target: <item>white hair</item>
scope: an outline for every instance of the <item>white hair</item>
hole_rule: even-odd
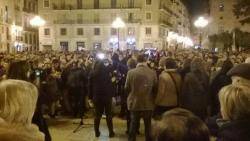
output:
[[[250,57],[248,57],[245,61],[245,63],[250,63]]]
[[[235,85],[242,85],[249,86],[250,88],[250,80],[246,79],[242,77],[236,76],[232,76],[232,84]]]
[[[16,124],[31,125],[32,118],[34,114],[35,109],[38,96],[38,91],[36,87],[32,84],[28,82],[19,80],[13,80],[9,79],[11,80],[5,80],[1,82],[0,83],[0,118],[4,119],[7,123]]]

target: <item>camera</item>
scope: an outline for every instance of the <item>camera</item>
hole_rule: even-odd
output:
[[[35,74],[38,78],[41,74],[43,72],[40,70],[35,70]]]

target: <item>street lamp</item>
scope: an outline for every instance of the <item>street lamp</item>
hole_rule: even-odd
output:
[[[208,20],[203,17],[199,17],[194,23],[195,27],[198,27],[196,28],[200,29],[199,38],[199,45],[201,48],[202,44],[202,34],[201,29],[205,28],[208,24]]]
[[[40,16],[35,16],[34,18],[30,20],[30,24],[33,26],[37,27],[44,26],[46,22],[45,23],[45,19],[44,21]]]
[[[32,27],[37,27],[38,28],[45,25],[46,23],[45,19],[44,21],[40,16],[35,16],[34,18],[30,20],[30,25],[34,26]],[[39,36],[38,38],[39,34],[39,28],[38,31],[38,37],[37,35],[38,47],[39,45]]]
[[[120,43],[119,34],[119,30],[120,28],[124,28],[125,26],[125,24],[123,20],[119,17],[118,17],[113,21],[112,26],[113,28],[117,29],[117,33],[118,43],[118,51],[120,48]]]

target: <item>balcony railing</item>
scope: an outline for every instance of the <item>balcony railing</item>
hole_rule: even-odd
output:
[[[68,19],[65,19],[61,20],[54,20],[54,24],[111,24],[112,22],[112,21],[108,19],[98,20],[89,20],[85,19],[79,20],[81,19],[74,20]],[[124,22],[127,23],[131,23],[135,24],[137,23],[141,23],[141,19],[124,19]]]
[[[179,16],[168,7],[164,5],[163,4],[160,8],[160,9],[165,11],[174,16],[177,18],[179,18]]]
[[[161,19],[160,18],[159,23],[170,27],[173,27],[173,24],[167,20],[165,19]]]
[[[52,5],[52,9],[55,10],[79,10],[94,9],[136,9],[140,8],[139,9],[142,7],[136,7],[126,6],[115,7],[107,6],[109,7],[104,7],[100,6],[99,8],[90,7],[86,8],[87,7],[82,7],[71,5],[58,5],[53,3]]]

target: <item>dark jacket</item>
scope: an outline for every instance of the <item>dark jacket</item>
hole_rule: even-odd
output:
[[[208,91],[209,89],[209,79],[207,75],[205,73],[201,72],[189,72],[185,77],[183,85],[182,92],[180,97],[181,105],[182,107],[191,111],[202,119],[205,119],[206,115],[207,112],[206,112],[209,101]]]
[[[221,69],[212,81],[210,88],[211,98],[211,109],[212,115],[215,115],[219,113],[220,109],[219,101],[218,96],[219,91],[225,86],[231,84],[232,82],[231,77],[227,75],[227,72],[233,67],[233,63],[229,60],[225,60],[227,61],[224,61]]]
[[[223,73],[219,73],[213,80],[210,87],[211,97],[211,109],[212,115],[215,115],[219,113],[220,111],[220,106],[218,96],[219,91],[225,86],[226,86],[232,83],[232,81],[230,77]]]
[[[92,97],[94,101],[111,100],[114,95],[114,90],[111,79],[111,74],[112,68],[109,66],[104,66],[104,62],[102,61],[97,61],[94,67],[94,70],[91,72],[90,77],[90,86],[91,84],[90,92],[91,96],[89,97]]]
[[[87,80],[87,79],[84,69],[80,68],[73,68],[75,69],[71,69],[69,72],[67,80],[67,85],[72,88],[84,88],[86,86]]]
[[[220,128],[217,141],[249,141],[250,139],[250,123],[249,119],[245,120],[233,121],[225,124]]]

